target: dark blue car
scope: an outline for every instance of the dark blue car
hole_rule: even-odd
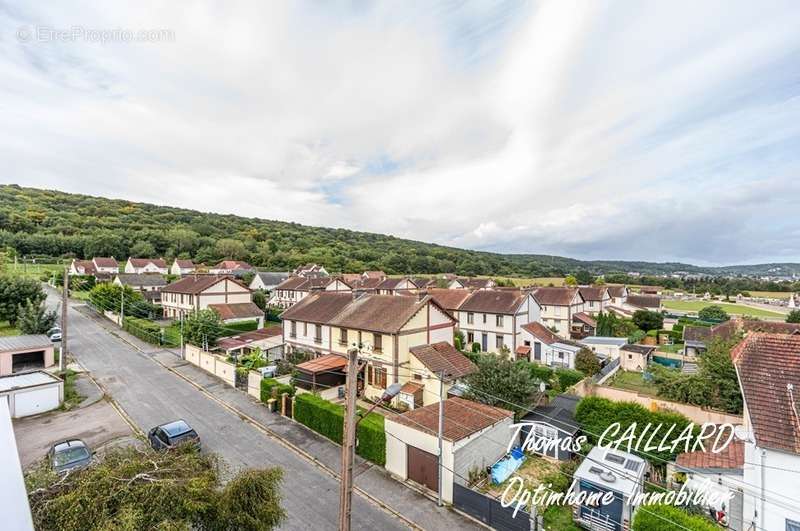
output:
[[[192,444],[198,449],[200,449],[200,439],[197,433],[183,420],[177,420],[172,422],[155,427],[150,430],[148,434],[148,440],[151,447],[156,450],[162,450],[174,448],[176,446],[183,443]]]

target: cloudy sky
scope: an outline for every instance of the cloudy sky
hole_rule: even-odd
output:
[[[701,2],[405,2],[258,2],[160,3],[0,2],[0,182],[319,225],[353,228],[475,249],[556,254],[575,257],[689,261],[704,264],[800,261],[800,11],[796,2],[705,1]]]

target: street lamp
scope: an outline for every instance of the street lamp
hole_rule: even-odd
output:
[[[352,476],[357,426],[359,422],[381,404],[390,402],[400,391],[402,385],[398,383],[392,384],[385,389],[379,401],[375,402],[363,415],[358,415],[356,404],[357,376],[359,371],[358,360],[359,349],[355,347],[348,349],[348,359],[346,383],[346,400],[343,431],[341,473],[340,494],[339,531],[350,531],[352,488]]]

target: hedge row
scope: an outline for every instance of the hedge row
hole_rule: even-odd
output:
[[[659,505],[645,505],[639,508],[636,513],[632,525],[632,531],[661,531],[667,529],[688,529],[700,531],[720,531],[719,527],[704,516],[692,515],[683,510],[671,505],[657,504]]]
[[[163,343],[162,329],[159,325],[149,320],[129,316],[125,316],[123,320],[123,330],[146,342],[159,345]]]
[[[265,404],[269,399],[278,397],[287,392],[289,396],[294,396],[295,392],[295,388],[290,385],[281,383],[277,380],[273,378],[262,378],[260,385],[260,400]]]
[[[310,393],[304,393],[297,396],[295,400],[294,419],[316,432],[339,444],[342,444],[344,408]],[[376,464],[383,466],[386,460],[386,437],[384,429],[384,416],[372,413],[360,422],[357,432],[356,454]]]

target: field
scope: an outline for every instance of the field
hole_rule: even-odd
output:
[[[750,291],[748,292],[752,297],[761,298],[769,298],[781,300],[787,300],[791,294],[790,292],[759,291]]]
[[[27,263],[19,263],[15,265],[12,261],[2,266],[2,270],[7,273],[15,275],[24,276],[30,278],[38,279],[42,274],[47,273],[51,275],[55,272],[59,274],[63,274],[64,268],[64,264],[44,263],[39,263],[35,264]]]
[[[646,382],[643,378],[642,373],[624,371],[620,370],[607,385],[617,388],[631,391],[646,395],[657,396],[657,390],[653,384]]]
[[[691,312],[696,312],[708,306],[715,305],[721,306],[728,314],[745,315],[756,317],[777,318],[784,319],[785,315],[780,313],[738,304],[734,304],[714,301],[692,301],[670,300],[662,300],[662,306],[667,309]]]
[[[515,286],[528,286],[532,285],[541,286],[562,286],[564,283],[564,277],[530,277],[526,278],[508,277],[490,277],[499,280],[509,280],[514,283]]]

